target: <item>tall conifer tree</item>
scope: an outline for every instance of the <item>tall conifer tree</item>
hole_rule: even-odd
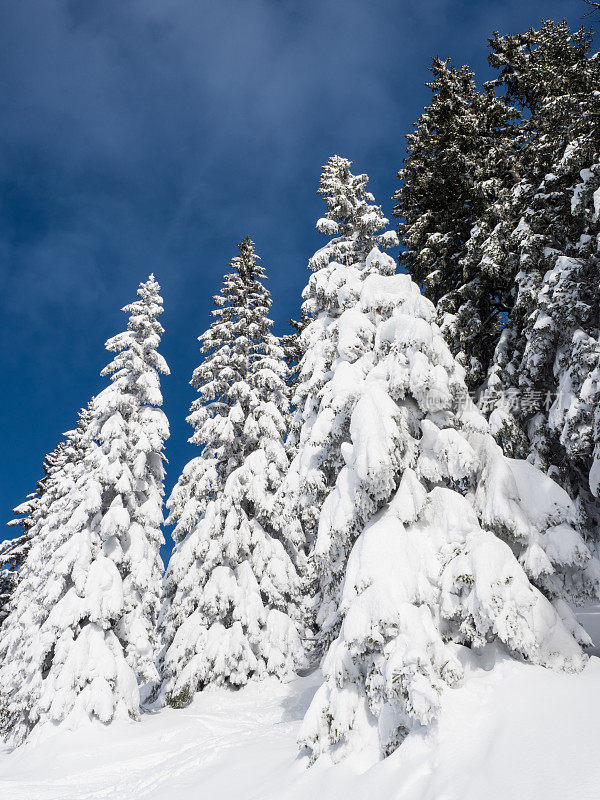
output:
[[[161,628],[165,644],[161,655],[162,693],[169,705],[187,705],[196,691],[211,683],[237,686],[269,673],[286,679],[303,661],[299,605],[300,582],[292,560],[293,550],[284,534],[278,535],[272,500],[288,464],[284,444],[288,403],[284,351],[271,330],[270,295],[261,282],[266,278],[249,237],[239,245],[239,255],[232,260],[220,294],[215,297],[214,321],[200,339],[204,361],[195,371],[191,382],[201,396],[193,403],[188,420],[195,429],[190,441],[203,447],[201,455],[187,464],[168,502],[176,545],[167,570]]]
[[[502,315],[506,310],[505,295],[509,285],[489,278],[467,254],[467,244],[484,211],[497,197],[502,188],[514,184],[515,146],[515,123],[519,113],[496,96],[491,85],[478,90],[471,70],[466,65],[456,69],[450,62],[434,58],[430,69],[434,78],[428,85],[432,92],[431,101],[409,135],[404,168],[397,174],[403,185],[395,193],[394,215],[401,218],[398,228],[401,242],[400,262],[437,307],[440,324],[455,356],[465,367],[469,387],[475,389],[485,376],[498,338]]]
[[[600,515],[595,477],[590,478],[597,441],[592,409],[597,361],[599,282],[597,245],[598,220],[595,202],[600,146],[598,136],[599,57],[590,55],[591,33],[583,29],[572,32],[566,23],[546,22],[537,30],[505,36],[495,33],[490,40],[490,63],[498,75],[478,93],[469,70],[456,70],[447,62],[434,61],[433,99],[409,139],[409,149],[395,213],[404,218],[399,227],[406,250],[400,260],[437,306],[438,320],[453,353],[466,370],[466,381],[490,419],[493,433],[509,455],[527,458],[554,477],[576,501],[582,530],[597,538]]]
[[[33,514],[30,547],[0,635],[0,728],[10,742],[20,744],[36,726],[77,725],[82,719],[95,718],[106,723],[117,717],[138,716],[140,703],[140,686],[155,679],[156,619],[162,570],[159,553],[161,538],[164,448],[169,426],[161,409],[160,374],[169,370],[157,350],[163,330],[157,319],[163,308],[158,285],[152,277],[138,289],[138,300],[123,309],[129,314],[128,330],[110,339],[106,347],[117,355],[104,371],[113,381],[81,412],[77,429],[69,434],[51,462],[40,501]]]
[[[589,483],[595,443],[592,416],[589,411],[589,379],[597,366],[596,345],[600,329],[600,262],[597,246],[599,208],[595,199],[600,185],[600,137],[598,131],[600,64],[597,56],[590,56],[591,36],[587,30],[571,32],[566,23],[545,22],[539,31],[531,30],[522,35],[501,37],[496,33],[491,40],[491,64],[499,69],[499,83],[506,87],[507,98],[526,107],[530,113],[523,125],[524,143],[520,164],[521,180],[500,202],[498,229],[503,243],[496,262],[483,265],[490,274],[501,272],[513,276],[512,306],[496,350],[487,386],[493,431],[508,453],[525,456],[555,477],[579,503],[581,525],[595,537],[599,534],[600,508]],[[506,402],[496,408],[499,397]],[[483,247],[489,246],[483,235]]]

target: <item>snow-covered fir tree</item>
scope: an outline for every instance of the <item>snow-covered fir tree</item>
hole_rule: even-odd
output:
[[[45,485],[51,473],[57,469],[64,461],[65,442],[60,442],[54,450],[45,457],[42,465],[44,477],[37,482],[35,491],[29,494],[24,502],[12,510],[17,516],[7,523],[9,527],[20,527],[22,531],[20,535],[12,539],[8,539],[0,544],[0,625],[6,617],[10,600],[22,575],[21,571],[32,545],[32,539],[36,524],[47,505],[43,500]]]
[[[516,300],[515,278],[521,271],[520,255],[513,241],[513,234],[541,183],[570,141],[572,114],[563,115],[575,97],[589,96],[591,88],[585,76],[590,74],[588,68],[589,34],[583,30],[572,34],[566,22],[557,24],[547,20],[538,31],[531,29],[524,34],[501,36],[497,31],[489,40],[490,50],[489,61],[498,74],[488,85],[503,92],[506,103],[524,111],[514,128],[514,181],[500,191],[498,196],[489,203],[472,228],[463,263],[466,270],[479,271],[488,277],[501,293],[507,283],[510,291],[504,293],[505,312],[510,315]],[[582,90],[587,81],[588,91]],[[558,106],[563,106],[563,112],[558,111]]]
[[[287,378],[287,383],[290,395],[293,396],[295,392],[295,388],[298,380],[300,364],[303,355],[302,346],[302,333],[310,320],[309,316],[304,309],[301,309],[300,320],[290,319],[287,324],[294,332],[286,334],[281,337],[281,345],[283,348],[288,371]]]
[[[9,527],[21,527],[21,534],[15,538],[6,540],[0,544],[0,625],[6,616],[8,609],[8,604],[21,576],[21,570],[31,549],[33,532],[38,521],[45,512],[47,504],[43,499],[46,483],[50,475],[63,465],[65,460],[65,442],[61,441],[54,450],[45,457],[42,466],[44,476],[37,482],[35,491],[29,494],[24,502],[12,510],[17,516],[7,523]]]
[[[84,541],[75,532],[78,520],[71,527],[71,521],[82,504],[82,491],[78,481],[84,472],[83,461],[90,445],[85,430],[87,420],[82,411],[77,429],[66,434],[66,438],[54,452],[55,456],[46,476],[43,495],[32,510],[28,532],[31,546],[20,570],[19,581],[8,607],[8,614],[0,638],[0,723],[3,735],[13,744],[21,743],[37,723],[43,720],[62,721],[67,697],[72,700],[77,692],[77,672],[64,656],[74,641],[74,630],[61,617],[68,616],[72,622],[74,605],[83,607],[87,575],[75,582],[72,575],[74,567],[81,568],[85,555]],[[64,689],[55,696],[57,672],[66,678]],[[80,656],[87,651],[86,635],[78,636]],[[82,550],[83,558],[77,558],[77,550]],[[62,666],[57,670],[52,668],[59,662]],[[89,699],[83,691],[83,703]],[[71,612],[64,615],[70,605]],[[93,703],[89,710],[94,713]]]
[[[503,310],[502,289],[465,256],[472,228],[503,187],[514,183],[514,121],[519,113],[496,95],[491,85],[479,91],[476,86],[473,73],[466,65],[456,69],[450,62],[434,58],[430,70],[434,79],[428,84],[433,97],[408,137],[407,155],[398,177],[403,185],[395,193],[394,215],[402,219],[397,228],[403,248],[399,257],[400,263],[423,289],[425,295],[437,305],[439,317],[452,352],[466,368],[469,387],[475,388],[485,375],[498,337],[498,330]]]
[[[201,454],[186,466],[168,502],[175,546],[167,569],[161,625],[164,647],[160,660],[162,679],[161,692],[166,702],[176,707],[189,703],[195,692],[210,684],[242,685],[252,678],[272,674],[285,679],[304,663],[300,603],[301,584],[294,564],[294,547],[279,530],[272,501],[288,465],[285,443],[288,397],[284,351],[273,333],[269,313],[271,298],[263,283],[265,275],[249,237],[239,244],[239,255],[232,259],[221,290],[215,298],[214,322],[200,338],[203,361],[193,374],[192,383],[201,396],[193,402],[188,420],[195,429],[190,441],[203,447]]]
[[[515,37],[495,37],[492,41],[494,65],[498,67],[510,98],[528,107],[532,115],[524,123],[526,143],[521,160],[522,179],[500,202],[501,222],[490,245],[482,225],[478,235],[498,257],[481,264],[486,271],[514,275],[513,302],[493,360],[487,387],[493,432],[508,453],[525,456],[555,477],[577,501],[582,523],[593,537],[598,537],[600,507],[588,484],[595,444],[589,389],[597,363],[597,342],[600,329],[600,257],[598,252],[600,164],[600,138],[597,121],[600,110],[600,59],[589,55],[591,39],[588,31],[571,32],[566,24],[545,23],[540,30]]]
[[[34,524],[34,513],[40,502],[40,481],[34,493],[29,494],[25,502],[16,507],[12,512],[18,515],[7,524],[12,527],[21,526],[22,533],[18,536],[0,543],[0,626],[8,614],[8,605],[11,597],[17,586],[21,570],[31,546],[31,529]]]
[[[155,663],[158,651],[157,623],[161,597],[163,565],[159,550],[165,539],[162,534],[164,485],[164,446],[169,434],[169,422],[161,408],[163,401],[160,384],[160,374],[169,375],[169,369],[158,349],[164,330],[159,320],[164,308],[159,285],[152,274],[138,289],[138,299],[122,309],[129,317],[127,330],[109,339],[105,347],[116,355],[101,374],[111,376],[111,384],[94,399],[91,434],[98,443],[104,462],[100,465],[103,490],[101,530],[109,548],[115,546],[111,557],[117,565],[123,580],[123,614],[119,620],[118,635],[125,648],[126,658],[140,683],[154,683],[158,678]]]
[[[368,175],[351,173],[351,161],[334,155],[323,168],[319,191],[327,206],[326,216],[317,221],[317,230],[333,238],[308,261],[312,274],[303,293],[303,312],[308,321],[301,335],[302,356],[292,402],[295,410],[292,418],[289,446],[293,459],[277,499],[281,529],[288,531],[297,547],[309,551],[314,544],[322,504],[343,466],[343,443],[348,435],[349,418],[346,404],[331,395],[330,383],[335,365],[356,354],[360,362],[361,348],[371,341],[373,332],[369,324],[357,332],[353,327],[353,320],[359,313],[356,307],[362,282],[370,275],[388,275],[394,272],[394,259],[382,251],[397,245],[397,237],[394,231],[385,231],[388,221],[367,190]],[[318,624],[326,639],[329,635],[328,595],[343,573],[343,558],[335,567],[321,572],[321,597]],[[351,395],[353,387],[348,384],[347,389]]]
[[[32,515],[31,544],[0,635],[0,730],[10,743],[20,744],[35,726],[75,725],[92,717],[106,723],[117,717],[135,717],[139,714],[140,684],[155,680],[156,626],[162,568],[158,551],[162,540],[163,449],[169,426],[162,410],[159,373],[169,372],[157,350],[163,330],[157,319],[163,308],[158,285],[152,277],[138,288],[138,300],[124,308],[129,315],[128,330],[107,341],[107,349],[117,354],[102,374],[111,374],[112,382],[81,412],[77,429],[69,433],[49,469],[40,503]]]
[[[338,633],[322,662],[323,682],[307,711],[300,738],[315,758],[325,751],[340,759],[357,747],[374,746],[384,755],[394,750],[410,729],[435,722],[443,689],[459,684],[466,663],[488,644],[520,660],[571,671],[581,669],[586,659],[581,647],[591,643],[567,602],[599,596],[600,563],[592,556],[576,527],[576,511],[566,492],[529,462],[506,458],[490,434],[487,422],[469,399],[463,369],[453,357],[436,322],[436,310],[408,275],[373,272],[364,277],[348,268],[335,284],[336,296],[353,300],[338,322],[340,347],[313,419],[314,430],[330,430],[331,409],[343,409],[347,430],[339,446],[344,463],[322,506],[313,557],[333,577],[343,568],[343,580],[328,609],[339,618]]]
[[[28,539],[25,538],[26,534],[22,534],[21,536],[3,541],[0,547],[0,626],[6,617],[7,613],[8,604],[18,582],[19,571],[23,564],[26,553],[28,549]]]
[[[522,34],[490,37],[490,61],[498,75],[478,93],[469,70],[434,60],[433,97],[411,136],[395,213],[404,218],[399,227],[405,249],[399,259],[438,307],[438,320],[453,354],[465,368],[467,387],[477,393],[483,410],[491,417],[492,431],[508,455],[526,457],[553,476],[577,502],[581,523],[591,537],[598,536],[599,506],[588,482],[596,445],[590,399],[598,334],[598,226],[594,197],[599,159],[598,116],[599,57],[590,55],[592,35],[584,29],[572,32],[566,23],[547,22]]]

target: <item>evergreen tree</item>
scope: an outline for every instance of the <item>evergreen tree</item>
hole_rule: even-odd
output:
[[[25,561],[31,545],[31,535],[30,531],[33,524],[33,515],[39,502],[38,489],[37,492],[29,494],[25,502],[14,508],[12,512],[21,516],[12,520],[7,524],[12,527],[19,525],[23,532],[17,537],[3,541],[0,545],[0,626],[7,616],[9,601],[18,583],[21,569]]]
[[[557,144],[551,141],[550,134],[559,134],[558,150],[562,149],[560,139],[564,142],[565,127],[555,104],[558,97],[569,103],[576,103],[596,87],[591,85],[587,62],[593,41],[593,30],[583,27],[573,32],[566,21],[556,23],[551,20],[544,20],[539,30],[531,28],[524,34],[501,35],[496,30],[488,41],[490,47],[489,64],[499,72],[495,84],[505,89],[507,99],[528,110],[529,116],[523,120],[529,135],[548,134],[548,139],[538,143],[532,165],[541,165],[545,154],[546,165],[550,167]],[[552,114],[548,114],[549,103],[555,107]]]
[[[155,628],[161,573],[159,557],[164,448],[169,426],[161,409],[159,373],[169,371],[157,350],[163,330],[157,319],[163,308],[158,285],[152,277],[138,289],[138,300],[124,308],[130,315],[127,331],[110,339],[106,347],[117,355],[103,373],[112,375],[112,382],[81,412],[77,429],[69,434],[50,466],[39,505],[35,510],[30,534],[32,542],[0,636],[0,730],[11,743],[21,743],[35,726],[76,725],[81,719],[96,718],[106,723],[117,717],[138,716],[140,699],[138,684],[155,679]]]
[[[434,58],[430,69],[434,79],[426,85],[432,90],[432,98],[409,136],[404,168],[397,174],[403,185],[395,193],[394,215],[401,218],[398,230],[403,249],[399,257],[400,262],[438,308],[439,319],[454,354],[467,370],[467,381],[470,388],[475,388],[485,375],[496,343],[502,314],[506,310],[503,297],[508,287],[482,273],[467,255],[467,244],[484,211],[504,187],[514,183],[514,122],[519,113],[495,95],[492,85],[477,91],[473,73],[466,65],[456,69],[450,62]]]
[[[292,558],[294,551],[284,535],[278,535],[272,499],[288,466],[284,443],[288,403],[284,351],[271,331],[272,323],[268,316],[272,298],[262,283],[265,275],[249,237],[239,245],[239,254],[230,263],[231,271],[224,276],[222,292],[215,297],[215,320],[200,339],[204,360],[194,373],[191,383],[201,395],[192,405],[188,420],[195,429],[190,441],[203,447],[202,454],[186,466],[168,502],[170,522],[175,522],[175,547],[167,570],[161,628],[165,645],[161,655],[162,691],[167,703],[177,707],[189,703],[195,692],[210,683],[240,685],[268,673],[287,679],[303,661],[299,604],[300,583]]]
[[[55,452],[57,456],[47,474],[44,494],[34,513],[34,523],[29,529],[32,545],[20,572],[20,579],[8,608],[9,612],[0,637],[0,724],[2,734],[13,744],[21,743],[37,723],[48,720],[61,721],[74,711],[72,719],[82,712],[76,701],[79,688],[84,707],[88,705],[91,714],[100,715],[100,677],[92,691],[92,676],[86,685],[78,685],[83,670],[77,672],[75,659],[65,657],[77,642],[79,658],[95,645],[94,656],[100,655],[99,636],[90,635],[92,630],[99,635],[87,589],[91,556],[87,532],[78,530],[84,498],[81,481],[86,453],[91,445],[85,431],[87,420],[81,413],[77,429],[70,432]],[[85,616],[87,610],[95,621],[83,626],[68,624]],[[57,684],[63,677],[63,687]]]
[[[504,246],[492,245],[498,256],[491,270],[514,276],[513,303],[493,359],[488,386],[491,427],[508,454],[525,456],[555,477],[577,501],[582,525],[597,537],[600,508],[588,488],[594,445],[589,413],[585,422],[585,398],[579,404],[575,399],[595,367],[593,343],[599,334],[600,270],[597,247],[598,213],[594,198],[599,184],[600,141],[597,122],[600,109],[597,88],[600,81],[598,56],[588,57],[591,40],[589,31],[570,32],[566,24],[545,23],[540,30],[515,37],[493,37],[491,63],[500,69],[500,78],[510,99],[525,106],[531,114],[524,124],[525,143],[521,160],[521,180],[501,201],[502,221],[495,236]]]
[[[319,191],[327,206],[326,216],[317,222],[318,231],[334,237],[308,261],[312,274],[303,293],[303,312],[309,321],[301,335],[302,356],[293,401],[294,411],[288,445],[293,459],[277,499],[281,529],[286,530],[300,552],[309,552],[313,548],[323,502],[344,464],[343,443],[348,437],[349,418],[345,404],[332,397],[330,383],[333,369],[339,361],[354,360],[353,368],[358,374],[366,368],[373,332],[369,324],[357,332],[352,322],[359,313],[356,308],[362,284],[369,275],[390,275],[395,269],[394,258],[380,251],[397,245],[397,235],[392,231],[381,232],[388,223],[379,206],[373,205],[373,197],[366,189],[369,176],[352,174],[351,161],[334,155],[323,168]],[[320,586],[312,586],[309,593],[319,593],[317,620],[321,639],[329,640],[334,617],[329,612],[330,599],[345,566],[342,556],[333,571],[322,570],[318,561],[312,563]],[[350,398],[355,390],[352,376],[345,387]]]
[[[119,621],[118,636],[124,644],[127,660],[141,684],[155,682],[158,678],[155,663],[158,650],[156,627],[161,598],[163,565],[159,550],[165,539],[162,534],[164,485],[164,444],[169,435],[168,420],[161,408],[163,401],[160,386],[160,374],[169,374],[169,369],[158,349],[164,330],[158,319],[163,310],[159,285],[152,274],[138,289],[138,299],[122,309],[130,315],[127,330],[108,340],[105,347],[116,355],[101,374],[111,376],[111,383],[94,401],[91,434],[98,443],[103,461],[100,465],[103,488],[103,516],[100,526],[103,533],[115,548],[113,558],[118,565],[123,581],[123,613]]]
[[[6,540],[0,544],[0,625],[6,617],[10,599],[15,590],[20,578],[22,569],[31,548],[33,532],[32,532],[45,507],[43,500],[46,482],[52,472],[64,463],[65,455],[65,443],[61,441],[54,450],[46,456],[42,464],[44,477],[37,482],[35,492],[29,494],[25,502],[13,509],[13,513],[18,516],[7,523],[9,527],[20,527],[22,532],[18,537]]]
[[[471,72],[434,59],[433,99],[412,134],[395,212],[404,218],[399,229],[407,251],[399,258],[437,307],[438,321],[454,355],[466,370],[466,385],[477,393],[482,408],[490,415],[491,429],[507,455],[525,457],[549,473],[576,499],[581,527],[597,537],[600,507],[589,486],[595,446],[593,416],[588,396],[598,331],[599,274],[596,240],[598,225],[594,202],[600,149],[598,135],[599,57],[590,55],[591,33],[583,29],[572,33],[567,24],[547,21],[536,31],[490,38],[490,62],[498,76],[477,93]]]
[[[453,358],[436,323],[436,310],[407,275],[370,273],[359,285],[350,270],[335,288],[339,296],[356,298],[339,339],[343,340],[313,424],[316,430],[327,429],[329,408],[344,409],[348,432],[340,446],[344,463],[322,506],[314,552],[321,574],[337,575],[343,568],[343,583],[331,597],[341,624],[322,664],[324,680],[305,717],[300,739],[315,757],[328,750],[336,759],[350,754],[354,745],[379,747],[383,755],[392,752],[410,729],[433,722],[438,714],[443,687],[457,685],[463,674],[463,665],[489,643],[519,659],[569,671],[581,669],[586,659],[580,647],[591,643],[566,602],[599,596],[600,564],[591,554],[575,527],[576,509],[563,489],[529,463],[506,458],[489,433],[487,423],[468,397],[463,368]]]
[[[289,327],[293,329],[293,333],[285,334],[280,341],[284,351],[288,371],[287,380],[290,395],[294,394],[299,375],[300,362],[303,354],[301,337],[304,330],[310,320],[306,312],[302,308],[299,320],[290,319],[288,322]],[[289,409],[292,413],[294,409]]]

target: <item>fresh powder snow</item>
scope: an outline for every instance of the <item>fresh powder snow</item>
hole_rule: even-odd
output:
[[[496,800],[515,798],[531,800],[596,800],[600,783],[600,761],[596,755],[600,732],[600,659],[593,657],[580,675],[568,675],[509,660],[491,650],[479,665],[467,664],[464,685],[445,692],[436,729],[413,731],[400,748],[382,762],[368,746],[353,758],[335,765],[325,755],[308,769],[309,757],[296,748],[300,724],[318,683],[318,673],[283,684],[270,677],[235,691],[218,688],[199,693],[188,708],[143,715],[140,722],[117,721],[106,727],[91,723],[75,731],[64,730],[45,740],[33,739],[13,752],[0,752],[0,793],[11,800],[193,800],[204,797],[225,800],[302,800],[317,796],[335,800],[362,800],[366,797],[390,800]]]

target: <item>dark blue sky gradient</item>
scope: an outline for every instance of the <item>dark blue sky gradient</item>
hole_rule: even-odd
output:
[[[324,209],[316,191],[321,164],[334,152],[353,159],[356,170],[370,173],[372,190],[389,217],[407,132],[428,98],[427,67],[433,55],[451,56],[456,63],[469,63],[483,79],[488,76],[486,38],[492,31],[519,32],[547,17],[579,26],[587,9],[581,0],[221,0],[0,0],[0,276],[1,376],[0,519],[10,519],[11,508],[22,501],[40,476],[42,458],[74,423],[77,409],[106,384],[98,375],[108,359],[102,344],[126,323],[120,308],[134,298],[137,284],[153,271],[163,288],[165,302],[163,351],[173,374],[162,382],[170,422],[168,491],[187,460],[195,454],[184,419],[194,394],[187,382],[199,359],[196,337],[207,327],[214,292],[239,240],[250,233],[269,275],[277,331],[283,333],[288,316],[297,314],[309,256],[322,242],[313,225]]]

